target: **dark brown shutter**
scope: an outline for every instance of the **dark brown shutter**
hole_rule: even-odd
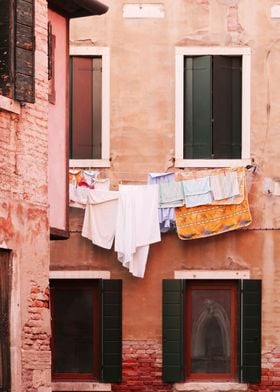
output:
[[[241,104],[242,82],[242,60],[241,56],[213,56],[213,158],[220,159],[226,159],[241,158]]]
[[[15,35],[16,39],[15,48],[15,99],[22,101],[33,103],[35,101],[34,82],[34,53],[35,47],[34,24],[34,0],[15,0],[16,4],[15,23]]]
[[[9,327],[9,323],[10,293],[10,252],[2,250],[0,250],[0,391],[9,392],[11,387],[10,382],[10,350]]]
[[[102,87],[101,82],[102,78],[101,69],[101,57],[72,57],[72,77],[71,100],[71,159],[101,159],[101,95]]]
[[[13,59],[13,48],[12,41],[13,25],[11,22],[13,18],[13,10],[11,4],[11,0],[0,0],[0,64],[0,94],[8,97],[12,98],[13,94],[12,81],[12,71],[13,67],[12,65]]]

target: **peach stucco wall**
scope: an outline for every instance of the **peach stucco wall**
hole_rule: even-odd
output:
[[[68,69],[68,47],[68,19],[65,18],[51,10],[48,10],[48,14],[49,20],[52,24],[52,33],[56,36],[55,47],[55,68],[54,72],[55,84],[55,104],[49,103],[48,130],[49,128],[49,158],[48,162],[49,166],[49,189],[50,219],[50,226],[62,230],[66,230],[66,212],[65,207],[66,193],[65,182],[67,165],[66,164],[66,158],[68,126],[68,121],[67,117],[68,113],[66,100],[68,89],[67,83],[68,83],[67,75]]]
[[[71,236],[68,241],[52,243],[51,253],[51,269],[83,269],[110,270],[113,278],[123,278],[123,318],[124,340],[161,339],[161,279],[174,277],[174,270],[195,269],[228,270],[245,269],[250,272],[251,278],[263,279],[263,353],[280,347],[280,310],[278,300],[280,293],[280,196],[271,195],[266,185],[268,180],[280,178],[280,133],[279,126],[280,107],[279,71],[280,57],[280,19],[271,18],[270,13],[274,0],[164,0],[160,2],[165,12],[164,18],[144,19],[123,19],[122,14],[123,7],[128,1],[106,0],[110,10],[104,15],[71,22],[71,41],[73,45],[106,46],[110,48],[111,76],[110,82],[111,104],[110,147],[111,167],[100,171],[103,176],[110,177],[113,189],[117,189],[118,183],[145,183],[149,172],[177,170],[173,165],[175,118],[175,46],[238,46],[251,48],[252,57],[251,78],[251,157],[256,165],[256,172],[248,172],[250,206],[254,222],[248,229],[229,233],[207,239],[188,241],[180,241],[174,233],[163,235],[160,243],[151,245],[145,279],[133,278],[118,262],[114,251],[107,251],[94,246],[80,235],[83,212],[71,210]]]

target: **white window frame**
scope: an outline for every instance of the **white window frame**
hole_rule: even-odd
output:
[[[251,90],[251,48],[245,47],[177,47],[175,49],[175,113],[175,167],[225,167],[244,166],[251,164],[250,153],[250,140]],[[183,127],[184,103],[184,56],[195,56],[197,55],[226,55],[231,56],[235,55],[242,56],[242,136],[241,159],[184,159],[183,150],[183,138],[184,131]]]
[[[70,56],[101,56],[102,60],[102,112],[101,119],[102,117],[101,142],[102,143],[101,150],[101,159],[70,159],[69,166],[72,167],[110,167],[110,50],[108,47],[78,46],[70,45],[70,50],[69,52]]]

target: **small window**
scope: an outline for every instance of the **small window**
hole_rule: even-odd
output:
[[[0,23],[1,27],[0,42],[0,94],[9,98],[21,101],[34,103],[35,99],[34,76],[34,61],[35,43],[34,20],[34,0],[4,0],[1,2]]]
[[[233,281],[201,280],[163,280],[163,380],[167,382],[204,381],[237,381],[247,383],[260,383],[261,371],[261,280],[237,280]]]
[[[70,166],[109,166],[109,54],[106,48],[95,50],[91,48],[86,50],[79,47],[70,49],[71,56],[70,61],[71,68],[70,103]]]
[[[228,48],[205,48],[177,48],[176,63],[176,166],[206,166],[211,167],[245,163],[250,162],[250,58],[248,49]]]
[[[10,268],[9,263],[10,257],[9,252],[4,250],[0,250],[0,391],[10,391],[11,384],[10,365],[10,342],[9,335],[10,299],[10,292],[11,288],[10,275]]]
[[[121,281],[116,280],[88,279],[83,280],[75,279],[71,280],[63,279],[51,280],[51,305],[52,327],[52,376],[54,381],[69,380],[89,381],[96,380],[107,382],[120,382],[121,377]]]

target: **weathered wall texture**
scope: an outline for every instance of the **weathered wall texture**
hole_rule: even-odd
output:
[[[0,248],[11,249],[12,265],[12,290],[11,297],[12,309],[11,334],[12,392],[49,392],[50,378],[50,355],[49,338],[50,334],[49,319],[48,281],[49,259],[49,237],[47,183],[48,137],[47,126],[48,115],[47,54],[47,5],[45,0],[37,0],[35,7],[36,43],[35,63],[36,75],[35,83],[36,95],[36,103],[22,106],[20,115],[0,111]]]
[[[147,172],[177,170],[171,165],[174,154],[174,132],[175,104],[174,100],[175,46],[249,46],[252,51],[251,155],[256,165],[256,173],[248,175],[251,184],[249,198],[254,222],[248,229],[205,239],[184,242],[178,239],[175,233],[163,235],[160,243],[151,246],[145,278],[141,280],[133,277],[121,267],[114,252],[96,247],[80,236],[82,213],[71,211],[71,238],[66,242],[52,243],[51,269],[79,269],[110,270],[112,278],[123,278],[123,294],[124,383],[113,388],[119,391],[163,391],[167,388],[149,379],[150,365],[144,373],[141,367],[149,346],[151,355],[147,362],[155,367],[161,363],[161,287],[163,278],[174,278],[174,270],[195,269],[231,270],[238,269],[248,269],[252,278],[263,279],[263,375],[262,386],[254,386],[253,390],[279,391],[280,312],[278,299],[280,294],[280,231],[280,198],[269,194],[265,185],[266,178],[278,177],[280,172],[279,145],[279,111],[280,93],[278,79],[280,20],[270,18],[271,0],[162,0],[166,16],[162,19],[122,19],[122,8],[126,1],[107,0],[110,10],[105,16],[72,22],[71,39],[73,43],[110,47],[111,57],[111,168],[102,173],[111,178],[114,189],[120,181],[136,183],[146,182]],[[154,380],[159,380],[156,372]]]

